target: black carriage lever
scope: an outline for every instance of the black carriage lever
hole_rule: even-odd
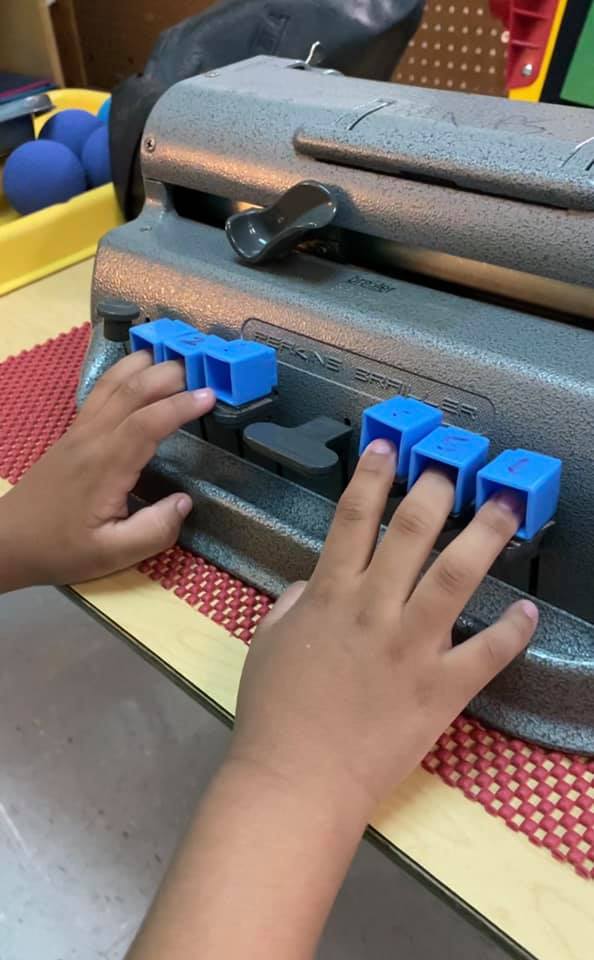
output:
[[[302,240],[311,233],[329,225],[336,213],[337,205],[332,192],[325,186],[315,181],[302,181],[289,189],[272,205],[263,209],[252,209],[232,215],[226,222],[225,228],[227,237],[234,250],[245,261],[252,264],[281,257],[287,254]]]

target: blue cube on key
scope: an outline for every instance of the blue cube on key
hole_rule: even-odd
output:
[[[449,468],[454,475],[455,483],[455,496],[453,510],[455,516],[473,501],[475,495],[476,477],[478,471],[486,462],[490,442],[486,437],[461,428],[441,426],[426,436],[413,447],[411,453],[407,489],[411,488],[426,467],[434,465]]]
[[[562,461],[554,457],[522,449],[509,450],[503,452],[477,473],[476,504],[477,511],[491,496],[501,490],[512,490],[521,496],[525,506],[522,524],[516,534],[517,538],[529,540],[555,515],[559,498]]]
[[[176,337],[182,334],[194,332],[194,327],[182,321],[163,317],[147,323],[137,324],[130,328],[130,338],[131,348],[133,352],[144,349],[148,349],[152,353],[154,362],[158,363],[164,361],[164,345],[165,341]]]
[[[438,427],[442,420],[442,412],[435,407],[412,398],[396,397],[367,408],[363,413],[359,451],[361,455],[372,440],[380,438],[390,440],[396,447],[398,455],[396,476],[403,480],[408,476],[411,449],[419,441]]]
[[[207,335],[193,328],[191,333],[185,332],[180,336],[165,340],[164,345],[164,360],[180,360],[184,362],[186,382],[186,387],[189,391],[206,387],[205,358],[206,347],[219,343],[226,343],[222,339],[214,335]]]
[[[230,405],[237,406],[245,404],[268,395],[278,383],[276,350],[268,345],[241,339],[231,341],[220,340],[216,343],[207,345],[205,352],[205,371],[206,385],[213,389],[218,399]]]

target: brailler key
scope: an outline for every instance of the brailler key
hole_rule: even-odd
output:
[[[408,475],[411,450],[415,444],[441,424],[443,415],[437,408],[412,398],[398,396],[376,404],[363,410],[359,451],[361,455],[372,440],[382,438],[390,440],[396,448],[397,453],[396,480],[405,480]]]
[[[346,451],[353,429],[341,422],[325,416],[321,416],[296,427],[285,427],[277,424],[259,422],[246,427],[242,436],[246,445],[259,454],[287,468],[306,476],[321,476],[331,472],[339,465],[339,452]]]
[[[130,338],[131,348],[133,352],[145,349],[150,351],[156,364],[165,361],[165,342],[184,334],[194,334],[194,328],[188,323],[167,317],[161,317],[156,320],[134,326],[130,331]]]
[[[459,516],[475,498],[476,474],[486,461],[490,440],[479,434],[456,427],[441,426],[427,434],[411,448],[410,462],[408,480],[408,489],[412,487],[423,471],[428,467],[436,466],[449,471],[455,481],[455,497],[452,513]]]
[[[516,536],[519,540],[531,540],[546,523],[554,516],[559,500],[562,463],[558,458],[525,449],[507,449],[479,471],[476,478],[476,507],[477,511],[492,495],[500,491],[510,490],[516,494],[523,504],[524,514]]]

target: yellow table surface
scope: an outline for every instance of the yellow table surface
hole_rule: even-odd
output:
[[[438,777],[418,768],[388,800],[371,825],[388,845],[444,892],[462,902],[538,960],[590,960],[594,955],[594,884],[577,876],[570,865],[556,862],[546,850],[537,848],[453,788],[446,786]],[[73,588],[81,599],[121,630],[147,654],[202,697],[229,715],[233,715],[239,678],[246,651],[242,643],[162,587],[134,570]],[[87,261],[0,298],[0,360],[88,320],[92,261]],[[7,482],[0,479],[0,493],[8,488]]]

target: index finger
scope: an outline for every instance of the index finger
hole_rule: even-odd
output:
[[[86,422],[95,417],[105,406],[108,401],[118,389],[132,377],[151,367],[153,362],[148,350],[139,350],[118,361],[103,374],[93,387],[83,405],[76,419],[77,423]]]
[[[124,422],[127,417],[142,409],[183,391],[185,384],[185,376],[183,364],[176,360],[172,360],[153,364],[137,373],[133,373],[120,383],[105,403],[100,413],[96,414],[95,421],[102,429],[109,431]]]
[[[360,458],[352,478],[338,502],[336,513],[315,571],[312,578],[313,582],[328,578],[338,579],[345,575],[360,573],[366,569],[376,544],[381,520],[395,475],[396,451],[392,444],[383,439],[376,439],[370,444]]]
[[[215,394],[211,389],[206,388],[190,392],[186,391],[169,396],[135,411],[109,435],[110,461],[118,470],[122,469],[135,471],[141,469],[155,453],[160,442],[190,421],[200,418],[210,411],[216,402]]]
[[[442,631],[451,629],[455,621],[488,572],[494,561],[517,530],[521,522],[523,507],[519,498],[506,491],[494,496],[479,510],[471,522],[439,556],[413,592],[406,607],[408,615],[419,620],[428,631],[435,630]]]

